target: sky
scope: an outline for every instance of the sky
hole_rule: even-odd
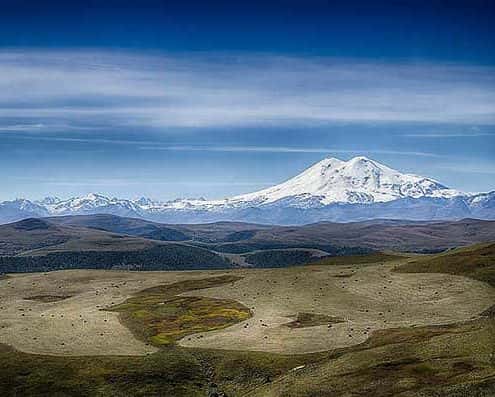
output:
[[[288,179],[326,156],[349,159],[361,154],[399,170],[431,177],[450,187],[470,192],[495,190],[495,23],[495,1],[293,1],[116,1],[46,1],[0,0],[0,201],[22,197],[37,199],[50,195],[66,198],[94,192],[125,198],[149,197],[162,200],[184,197],[217,198],[254,191]]]

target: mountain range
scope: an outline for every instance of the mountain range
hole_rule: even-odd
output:
[[[42,200],[17,199],[0,203],[0,223],[11,222],[30,217],[39,217],[73,215],[108,214],[171,223],[193,223],[227,221],[251,222],[268,224],[295,225],[324,221],[345,222],[379,219],[432,220],[452,220],[466,218],[495,219],[495,192],[473,194],[461,192],[447,187],[431,178],[402,173],[365,157],[356,157],[346,162],[335,158],[325,158],[296,176],[278,185],[256,192],[219,200],[193,199],[178,199],[170,201],[156,201],[145,197],[134,200],[115,198],[93,193],[64,200],[56,197],[47,197]]]

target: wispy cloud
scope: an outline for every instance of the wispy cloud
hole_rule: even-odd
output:
[[[495,175],[495,163],[471,164],[465,161],[460,164],[443,164],[434,166],[433,168],[444,170],[452,171],[457,173],[466,174],[476,174]]]
[[[140,186],[144,183],[151,184],[154,186],[160,185],[167,186],[217,186],[221,187],[230,186],[245,186],[249,187],[254,186],[259,187],[270,186],[276,183],[276,181],[241,181],[237,180],[233,181],[203,180],[174,180],[152,179],[145,179],[139,178],[139,180],[128,178],[90,178],[92,179],[79,178],[76,180],[44,177],[46,178],[16,177],[5,177],[6,180],[16,181],[29,182],[51,186],[56,186],[79,187],[96,188],[112,186],[119,186],[124,187],[136,185]]]
[[[51,136],[50,137],[28,135],[15,138],[20,139],[54,142],[77,143],[87,144],[126,145],[132,146],[139,150],[159,151],[194,152],[216,152],[247,153],[251,152],[266,153],[299,153],[334,154],[381,154],[390,155],[409,156],[432,157],[436,158],[445,156],[441,154],[422,151],[392,150],[384,149],[372,149],[366,148],[346,149],[331,147],[314,147],[259,145],[189,145],[164,145],[163,142],[146,140],[118,139],[97,138],[93,137],[83,138],[79,138]],[[94,150],[92,145],[90,150]]]
[[[415,138],[434,139],[457,138],[467,138],[488,137],[495,137],[495,134],[485,133],[470,134],[466,133],[460,133],[436,134],[433,133],[429,134],[406,134],[403,136],[408,137]]]
[[[11,132],[41,132],[64,131],[80,131],[93,130],[98,129],[98,127],[82,126],[78,126],[74,125],[49,122],[48,124],[43,124],[39,123],[33,124],[0,124],[0,133]]]
[[[21,132],[28,131],[26,132],[40,130],[44,127],[43,124],[37,123],[39,124],[14,124],[0,125],[0,132]]]
[[[157,145],[155,146],[142,146],[138,148],[142,150],[183,151],[194,151],[217,152],[249,152],[272,153],[310,153],[333,154],[337,153],[344,154],[364,154],[368,153],[412,156],[431,157],[443,157],[443,155],[434,153],[415,151],[406,151],[379,149],[342,149],[327,147],[314,148],[312,147],[297,147],[275,146],[202,146],[190,145],[168,146]]]
[[[259,55],[222,56],[218,55],[185,55],[181,56],[69,51],[11,51],[0,51],[0,129],[10,131],[82,128],[100,125],[160,128],[175,127],[205,127],[275,125],[307,125],[334,122],[447,122],[495,124],[495,69],[490,67],[426,64],[388,64],[326,58],[303,58]],[[17,122],[6,124],[1,121],[8,118]]]
[[[71,186],[96,187],[120,186],[124,187],[136,185],[138,186],[142,185],[143,181],[139,182],[126,179],[120,180],[84,181],[45,181],[47,182],[39,181],[36,182],[41,182],[47,185],[56,186]],[[150,181],[147,183],[153,183],[154,186],[160,185],[181,186],[249,186],[270,186],[275,183],[259,182],[250,182],[228,181],[223,182],[213,181],[210,182],[206,181]]]
[[[416,133],[410,133],[402,135],[406,137],[417,138],[431,139],[454,138],[475,138],[479,137],[483,138],[488,137],[495,137],[495,132],[483,132],[475,131],[477,132],[469,131],[463,132],[449,132],[441,133],[443,132],[434,133],[436,132]]]

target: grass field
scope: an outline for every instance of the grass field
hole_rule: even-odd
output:
[[[373,331],[382,329],[452,323],[467,320],[491,306],[495,300],[495,290],[484,283],[455,275],[398,273],[392,270],[399,264],[409,260],[401,257],[400,260],[367,264],[302,266],[283,269],[254,269],[239,270],[234,274],[244,277],[235,284],[184,293],[188,296],[197,296],[238,301],[253,311],[253,317],[245,322],[220,330],[196,334],[189,338],[180,340],[179,344],[186,347],[258,351],[279,353],[300,354],[323,351],[355,345],[365,341]],[[328,316],[345,320],[328,328],[327,323],[310,327],[290,328],[285,325],[294,321],[298,313],[309,313],[315,316]]]
[[[490,308],[495,300],[495,289],[480,281],[479,268],[493,260],[493,252],[481,246],[470,251],[471,265],[461,266],[465,259],[456,262],[457,252],[465,256],[465,249],[433,256],[404,257],[395,255],[362,257],[284,269],[246,269],[226,271],[171,272],[69,271],[8,276],[0,280],[0,343],[5,343],[0,348],[0,396],[207,396],[216,393],[242,397],[307,397],[360,396],[485,397],[495,395],[495,319]],[[427,267],[426,263],[446,263],[446,255],[453,255],[448,261],[456,269]]]
[[[245,395],[251,397],[307,397],[362,396],[385,397],[393,396],[464,397],[487,397],[495,395],[495,318],[482,318],[472,321],[445,326],[431,326],[377,331],[363,344],[330,353],[324,358],[295,371],[290,371],[273,382],[268,383]]]
[[[495,243],[489,243],[487,244],[479,244],[447,251],[447,252],[432,256],[419,257],[395,269],[399,272],[422,273],[442,273],[466,276],[478,280],[483,281],[495,287]]]
[[[201,396],[214,384],[229,396],[274,396],[288,397],[311,396],[326,397],[356,395],[383,396],[414,396],[471,397],[492,396],[495,391],[495,366],[493,360],[495,341],[495,319],[483,318],[474,321],[446,326],[433,326],[377,331],[363,344],[322,353],[292,356],[268,353],[202,350],[165,347],[156,353],[145,357],[59,357],[32,355],[18,352],[6,347],[0,347],[0,392],[6,396],[35,396],[46,395],[69,396],[174,396],[178,397]]]
[[[244,395],[251,397],[321,397],[359,395],[383,397],[393,396],[412,397],[489,397],[495,395],[495,313],[493,306],[472,320],[444,325],[390,329],[375,331],[367,341],[359,345],[340,350],[295,372],[291,371],[274,381]],[[419,257],[397,267],[394,271],[411,273],[420,272],[462,275],[494,285],[495,244],[483,244],[450,251],[442,254]]]

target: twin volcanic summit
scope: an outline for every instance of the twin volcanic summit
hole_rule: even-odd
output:
[[[239,221],[272,224],[302,224],[323,221],[345,222],[378,219],[436,220],[458,219],[470,217],[481,219],[495,219],[495,191],[488,193],[470,194],[451,189],[430,178],[401,173],[366,157],[356,157],[346,162],[335,158],[326,158],[307,169],[300,174],[278,185],[256,192],[219,200],[191,199],[180,199],[164,202],[141,198],[137,200],[118,199],[92,193],[85,196],[64,200],[54,197],[48,197],[40,201],[21,199],[0,203],[0,222],[4,223],[30,217],[94,214],[99,213],[141,218],[165,223],[196,223],[222,221]]]

